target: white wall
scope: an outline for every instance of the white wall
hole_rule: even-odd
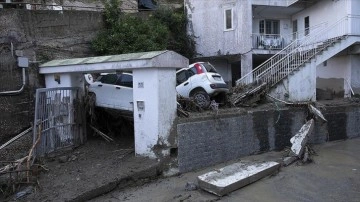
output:
[[[351,0],[338,0],[334,1],[330,0],[323,0],[306,9],[294,15],[293,14],[292,20],[298,20],[298,30],[304,30],[305,26],[304,19],[305,17],[309,16],[310,27],[313,27],[322,23],[328,23],[328,25],[332,25],[333,24],[340,19],[344,17],[349,13],[350,13],[349,8],[350,8]]]
[[[59,74],[45,74],[45,82],[46,88],[69,87],[78,87],[83,88],[84,86],[84,77],[82,73],[61,73]],[[54,76],[57,75],[58,75],[60,79],[60,83],[56,82]]]
[[[337,93],[343,91],[344,91],[346,97],[350,96],[350,89],[348,85],[346,80],[350,81],[351,80],[352,80],[351,64],[351,60],[350,56],[346,55],[342,55],[344,56],[339,56],[330,58],[327,62],[326,66],[324,66],[324,63],[317,66],[316,72],[317,76],[317,79],[322,82],[317,84],[317,88],[324,89],[322,90],[330,89],[334,92]],[[341,79],[342,84],[337,84],[331,81],[336,79]],[[329,81],[326,83],[327,79]]]
[[[298,72],[297,70],[291,75],[279,83],[273,88],[271,90],[269,94],[279,99],[285,100],[291,102],[295,102],[316,101],[316,73],[315,62],[307,63],[306,67],[301,67]]]
[[[197,52],[206,57],[212,56],[243,53],[249,51],[251,48],[251,38],[252,26],[251,5],[251,1],[208,0],[204,1],[194,0],[188,0],[186,4],[188,14],[189,24],[188,32],[196,36]],[[233,12],[234,16],[233,20],[233,30],[228,31],[224,31],[224,9],[228,8],[233,8]]]
[[[159,145],[168,146],[168,136],[176,115],[176,105],[175,74],[175,69],[161,69],[161,71],[157,68],[145,68],[143,69],[134,69],[133,74],[134,96],[133,94],[134,104],[134,117],[135,139],[135,151],[137,155],[146,156],[152,158],[156,158],[154,145]],[[138,101],[143,102],[144,104],[144,109],[138,108]]]
[[[351,86],[353,89],[354,93],[359,94],[360,94],[360,59],[360,55],[352,55],[350,56],[351,64],[351,79],[350,84],[351,82]]]

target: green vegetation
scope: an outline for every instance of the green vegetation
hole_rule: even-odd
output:
[[[98,55],[108,55],[159,50],[172,50],[186,57],[191,58],[195,56],[195,43],[192,37],[186,34],[186,17],[182,10],[176,10],[176,11],[163,8],[159,8],[146,18],[142,18],[134,15],[121,13],[119,8],[119,0],[110,0],[105,6],[104,19],[105,25],[105,29],[99,33],[92,43],[93,48]]]

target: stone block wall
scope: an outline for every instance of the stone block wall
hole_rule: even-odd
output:
[[[185,172],[197,169],[235,159],[248,155],[273,150],[281,150],[290,146],[290,138],[295,135],[304,123],[308,113],[306,109],[296,108],[288,108],[290,109],[258,111],[249,111],[245,113],[205,118],[199,121],[193,120],[183,120],[177,125],[178,161],[180,172]],[[313,134],[310,138],[310,143],[325,143],[323,142],[349,138],[360,137],[360,128],[359,124],[360,116],[360,106],[347,106],[345,107],[328,107],[323,113],[328,121],[327,123],[317,120],[315,122],[315,129]]]

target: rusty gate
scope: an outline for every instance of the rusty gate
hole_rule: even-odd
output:
[[[85,125],[83,105],[80,88],[72,87],[63,87],[61,88],[44,88],[36,90],[35,113],[33,142],[36,146],[34,150],[34,155],[37,157],[42,157],[50,153],[68,148],[79,146],[79,145],[84,143],[86,137],[83,126]]]

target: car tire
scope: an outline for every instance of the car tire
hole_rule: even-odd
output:
[[[194,102],[202,108],[205,109],[209,107],[211,102],[210,100],[210,96],[204,91],[202,90],[198,90],[194,92],[191,97],[193,98]]]

